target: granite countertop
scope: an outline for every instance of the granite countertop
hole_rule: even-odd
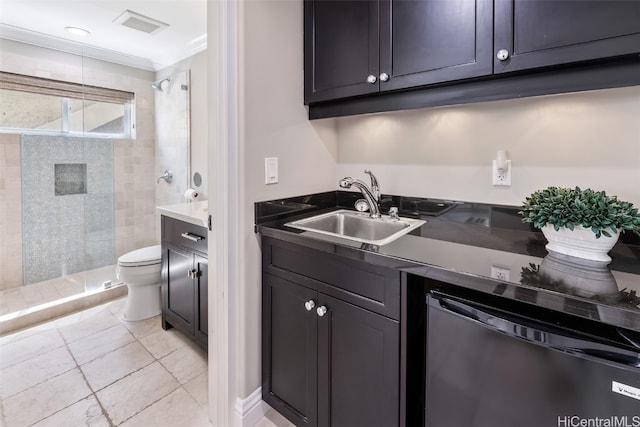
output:
[[[182,203],[173,205],[159,206],[156,208],[159,213],[166,216],[200,226],[208,227],[208,201],[197,201],[195,202]]]
[[[296,243],[316,249],[395,268],[408,273],[475,290],[531,304],[620,327],[640,332],[640,263],[640,246],[635,236],[626,236],[611,250],[612,264],[590,262],[546,251],[544,235],[521,222],[517,207],[456,202],[439,216],[423,216],[418,212],[400,211],[401,216],[418,217],[427,221],[422,227],[385,245],[377,246],[300,230],[286,226],[287,222],[338,208],[351,208],[354,196],[338,191],[267,202],[266,210],[261,203],[256,203],[256,231],[264,235]],[[403,206],[403,199],[398,196],[389,196],[395,206]],[[285,206],[280,212],[273,209],[278,205]]]

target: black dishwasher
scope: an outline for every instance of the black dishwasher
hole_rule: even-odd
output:
[[[545,427],[603,426],[640,427],[640,349],[637,345],[638,334],[627,330],[614,331],[622,336],[620,346],[608,339],[600,339],[589,330],[581,331],[560,326],[544,312],[539,316],[521,315],[513,311],[513,305],[507,311],[493,304],[479,303],[435,291],[428,296],[425,419],[426,427]]]

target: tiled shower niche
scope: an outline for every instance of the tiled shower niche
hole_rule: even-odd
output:
[[[86,187],[87,171],[86,164],[54,164],[54,175],[55,195],[59,196],[77,194],[86,194]]]
[[[23,238],[23,284],[30,284],[114,264],[115,246],[113,142],[109,139],[35,135],[23,135],[21,140],[22,164]]]

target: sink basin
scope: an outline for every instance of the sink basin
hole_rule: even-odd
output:
[[[423,225],[426,221],[407,218],[392,219],[384,214],[382,218],[371,218],[368,213],[364,213],[345,210],[340,210],[292,222],[286,223],[286,226],[331,236],[343,238],[369,244],[382,245],[389,243],[399,237]]]

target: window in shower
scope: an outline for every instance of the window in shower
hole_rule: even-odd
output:
[[[134,102],[135,98],[134,93],[110,89],[10,73],[0,72],[0,131],[39,134],[61,134],[71,136],[118,137],[135,138]]]

